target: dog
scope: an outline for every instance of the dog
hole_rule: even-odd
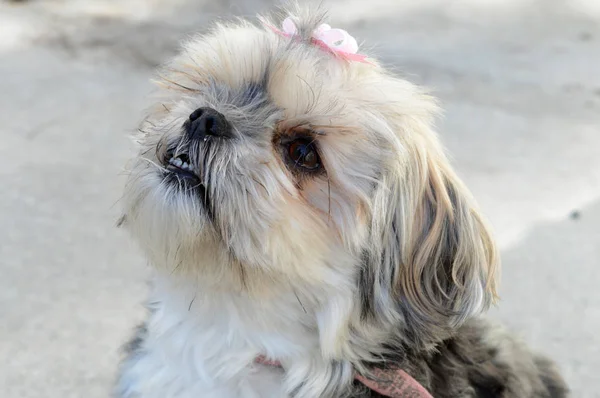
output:
[[[355,39],[346,32],[324,24],[324,11],[297,6],[252,22],[244,20],[218,24],[209,33],[190,39],[179,54],[159,71],[157,99],[139,129],[139,154],[129,163],[122,222],[142,248],[153,268],[148,316],[126,348],[115,389],[117,398],[396,397],[454,397],[553,398],[568,397],[568,389],[552,361],[533,353],[509,332],[479,316],[495,301],[499,262],[494,240],[471,195],[451,167],[432,125],[438,111],[435,100],[423,89],[389,73],[380,63],[359,53]]]

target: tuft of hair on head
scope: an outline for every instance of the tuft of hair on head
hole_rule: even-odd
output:
[[[297,30],[298,28],[297,36],[305,41],[309,41],[314,31],[322,24],[326,22],[328,15],[326,8],[321,4],[309,4],[293,1],[289,1],[280,6],[268,15],[258,16],[262,22],[272,26],[278,27],[285,18],[291,17],[295,23]]]

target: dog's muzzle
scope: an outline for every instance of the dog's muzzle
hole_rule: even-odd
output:
[[[233,130],[231,125],[227,120],[224,115],[212,108],[206,107],[201,107],[192,112],[182,127],[183,133],[179,141],[168,148],[162,160],[163,165],[166,172],[165,177],[166,181],[186,188],[186,191],[196,191],[205,202],[207,198],[203,177],[205,165],[201,164],[202,160],[200,154],[208,151],[213,139],[220,140],[233,138]]]

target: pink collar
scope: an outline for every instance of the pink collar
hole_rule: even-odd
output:
[[[376,368],[371,371],[373,378],[370,379],[358,374],[355,375],[355,379],[370,389],[385,397],[394,398],[433,398],[431,394],[411,376],[401,369],[397,368],[386,369]],[[271,366],[282,367],[278,361],[273,361],[269,360],[263,356],[258,356],[256,362],[264,365]]]

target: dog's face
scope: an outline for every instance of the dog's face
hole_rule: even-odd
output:
[[[218,27],[209,35],[190,41],[181,55],[167,65],[159,82],[162,96],[141,127],[140,154],[133,162],[125,196],[126,222],[155,264],[230,283],[238,273],[247,278],[294,281],[297,285],[349,290],[356,299],[355,307],[363,316],[394,317],[399,313],[417,326],[435,327],[463,317],[488,303],[493,293],[494,247],[466,192],[449,167],[429,122],[436,107],[430,98],[408,82],[389,75],[377,64],[344,61],[308,41],[319,20],[310,17],[297,20],[301,40],[283,37],[269,30],[246,23]]]

